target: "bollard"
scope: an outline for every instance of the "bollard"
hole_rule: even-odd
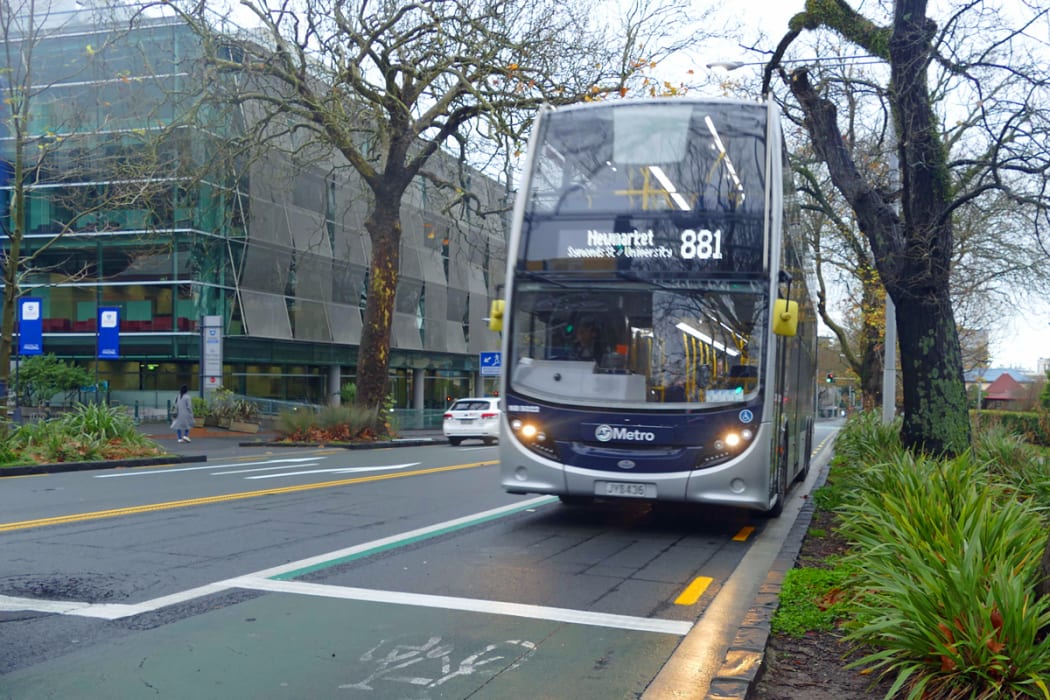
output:
[[[136,399],[134,403],[134,413],[133,415],[135,420],[138,421],[140,417],[139,412],[139,401]]]

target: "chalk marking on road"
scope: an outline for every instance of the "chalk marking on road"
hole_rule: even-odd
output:
[[[348,587],[246,576],[228,581],[238,588],[351,600],[483,613],[638,631],[685,635],[691,630],[693,622],[655,618],[649,618],[507,602]]]
[[[92,475],[100,479],[147,475],[157,475],[213,469],[219,469],[268,464],[281,464],[311,462],[316,462],[318,458],[314,457],[273,459],[263,461],[225,464],[215,464],[202,466],[166,469],[156,469],[148,471],[134,471]]]
[[[395,465],[383,466],[357,467],[331,468],[313,470],[289,472],[277,474],[258,475],[245,477],[245,479],[264,479],[306,475],[321,473],[343,473],[341,474],[379,471],[398,470],[418,465],[419,462]]]
[[[489,466],[499,463],[492,461],[477,462],[401,472],[371,475],[339,480],[279,487],[274,488],[161,503],[134,506],[109,510],[66,515],[16,522],[0,523],[0,532],[5,532],[59,524],[75,523],[105,518],[218,503],[272,495],[284,494],[401,478],[426,475]]]
[[[472,675],[481,669],[492,677],[519,667],[535,653],[537,645],[529,640],[509,640],[488,644],[481,648],[468,646],[472,651],[462,652],[450,641],[443,640],[440,635],[424,635],[428,638],[415,644],[411,638],[384,639],[359,657],[358,661],[368,666],[375,665],[375,669],[364,679],[355,683],[342,684],[337,688],[373,691],[375,681],[403,683],[416,687],[435,688],[457,677]],[[461,659],[457,664],[455,658]]]

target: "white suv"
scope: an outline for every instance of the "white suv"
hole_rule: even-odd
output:
[[[443,434],[453,446],[458,445],[465,439],[480,439],[487,445],[493,444],[499,437],[501,411],[498,398],[479,397],[457,399],[444,414],[443,425]]]

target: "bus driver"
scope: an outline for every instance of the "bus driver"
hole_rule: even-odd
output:
[[[574,360],[582,360],[599,361],[601,357],[601,347],[599,341],[599,331],[597,323],[592,319],[584,319],[574,328],[573,339],[569,353],[570,358]]]

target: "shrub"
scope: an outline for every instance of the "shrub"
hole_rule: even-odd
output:
[[[1023,436],[1026,441],[1036,445],[1050,446],[1050,412],[1045,411],[1025,412],[994,410],[980,411],[979,421],[982,426],[995,427],[1000,427],[1008,432]]]
[[[220,420],[248,422],[253,422],[258,419],[259,411],[258,405],[249,399],[239,398],[232,392],[226,389],[218,389],[210,399],[207,409],[207,415]]]
[[[279,435],[287,439],[310,442],[331,441],[350,441],[356,439],[370,439],[376,437],[376,426],[379,412],[351,405],[344,406],[325,406],[317,412],[303,410],[282,412],[278,417],[275,428]]]
[[[2,440],[3,447],[0,451],[0,460],[7,464],[48,463],[79,461],[91,461],[163,454],[163,450],[150,439],[137,430],[132,419],[125,411],[102,404],[77,405],[76,409],[55,420],[24,424],[12,430],[8,429]]]
[[[29,357],[21,361],[17,378],[16,391],[31,405],[39,405],[60,393],[64,393],[68,401],[82,387],[93,384],[94,378],[87,370],[74,364],[58,360],[54,354],[49,354]]]
[[[199,396],[193,396],[191,399],[191,407],[195,419],[200,419],[209,417],[211,414],[211,407],[206,399]]]

